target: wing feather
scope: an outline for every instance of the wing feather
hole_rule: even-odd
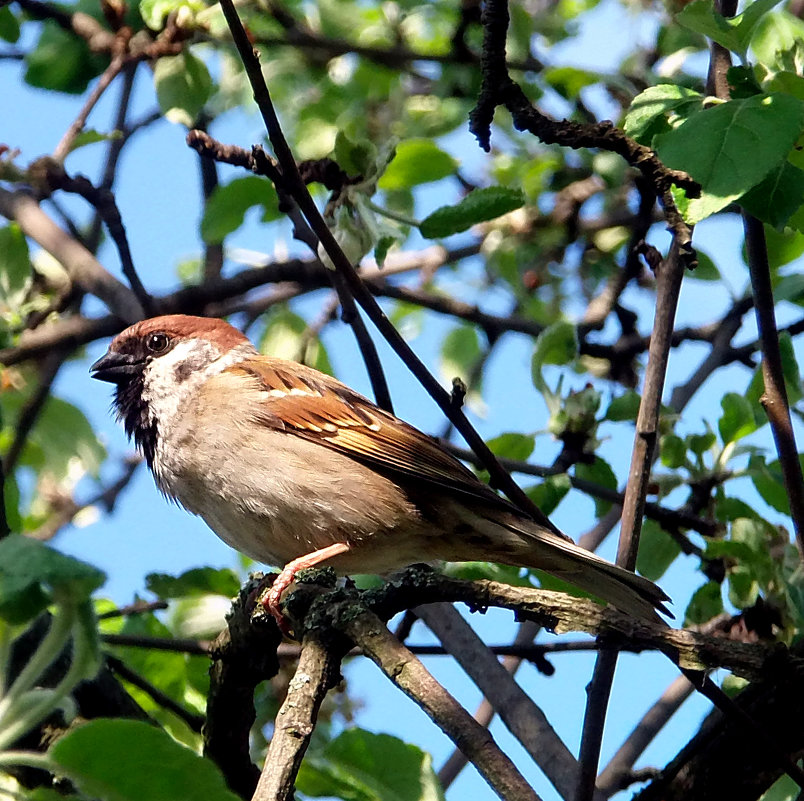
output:
[[[413,481],[430,483],[453,492],[514,511],[515,507],[482,482],[466,467],[442,448],[435,440],[394,416],[380,409],[369,400],[334,379],[304,366],[273,359],[269,360],[246,360],[227,369],[226,373],[241,373],[255,379],[264,395],[261,422],[316,442],[346,455],[381,472],[389,472]]]

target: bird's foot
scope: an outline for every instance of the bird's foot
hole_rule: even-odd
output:
[[[350,546],[345,543],[336,543],[300,557],[289,562],[276,577],[270,589],[262,602],[264,606],[275,619],[281,631],[287,636],[292,636],[292,630],[286,618],[281,609],[281,599],[283,594],[294,581],[297,574],[301,571],[318,565],[330,558],[347,552]]]

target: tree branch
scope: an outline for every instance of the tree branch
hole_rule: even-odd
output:
[[[416,607],[414,611],[444,644],[478,687],[506,726],[522,745],[564,799],[572,798],[578,779],[578,763],[554,730],[541,709],[527,695],[454,607],[446,604]]]
[[[616,563],[630,570],[635,569],[640,534],[658,434],[660,409],[676,311],[684,270],[678,240],[674,237],[668,257],[659,264],[657,271],[658,284],[653,331],[650,342],[649,357],[638,415],[630,469],[623,504],[620,539]],[[589,689],[581,746],[581,777],[576,798],[580,801],[593,798],[606,713],[617,660],[617,651],[613,650],[599,651]]]
[[[277,716],[273,735],[266,755],[263,769],[251,801],[289,801],[293,799],[295,779],[311,738],[321,704],[329,689],[338,682],[341,650],[322,637],[321,632],[313,630],[305,632],[297,670],[288,687],[288,694]]]
[[[432,676],[415,656],[393,636],[376,616],[365,608],[358,612],[348,602],[335,609],[335,623],[383,672],[395,685],[419,705],[440,729],[446,733],[475,766],[499,797],[505,801],[538,801],[539,798],[511,761],[499,748],[486,728],[479,724]]]
[[[763,224],[748,213],[743,212],[747,254],[757,322],[762,348],[762,371],[764,383],[764,392],[760,400],[769,420],[778,455],[800,555],[804,558],[804,478],[791,420],[775,316],[775,307]]]
[[[17,222],[24,233],[35,241],[62,264],[72,280],[84,290],[96,296],[105,303],[112,313],[129,323],[142,319],[144,310],[133,292],[105,269],[86,248],[56,225],[41,209],[34,199],[22,192],[13,192],[0,188],[0,214]]]

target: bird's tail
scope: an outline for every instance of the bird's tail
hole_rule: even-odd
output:
[[[663,602],[671,600],[658,586],[648,579],[608,562],[564,537],[526,519],[513,515],[503,514],[479,523],[475,520],[475,528],[484,534],[494,545],[485,556],[487,560],[540,569],[585,591],[609,603],[616,608],[636,618],[652,622],[663,622],[656,610],[673,617]],[[475,541],[475,553],[481,549]]]

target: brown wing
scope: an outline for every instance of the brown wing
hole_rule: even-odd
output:
[[[329,376],[295,363],[272,360],[247,360],[228,368],[226,372],[249,375],[258,380],[265,395],[263,423],[317,442],[365,464],[380,472],[393,473],[410,480],[435,484],[442,488],[515,511],[514,507],[483,483],[458,460],[449,454],[433,439],[378,407],[369,400]]]

